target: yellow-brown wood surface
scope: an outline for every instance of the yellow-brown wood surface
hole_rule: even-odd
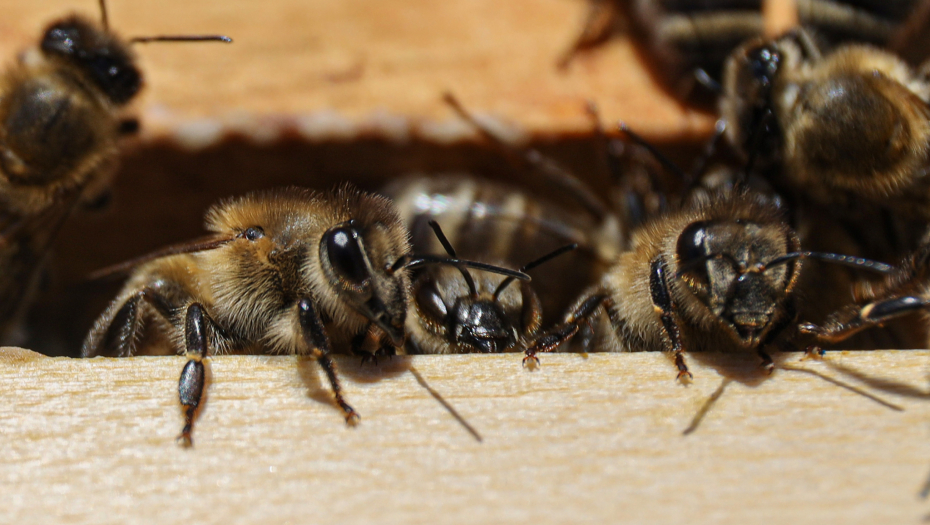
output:
[[[338,359],[347,396],[364,418],[357,428],[346,428],[315,362],[286,357],[221,357],[213,359],[208,399],[195,430],[195,449],[185,450],[173,442],[182,422],[175,391],[183,358],[57,359],[8,348],[0,353],[0,391],[5,402],[0,410],[0,487],[3,523],[626,523],[921,523],[930,512],[930,502],[917,497],[930,471],[927,366],[930,351],[833,353],[823,363],[790,356],[780,365],[809,371],[778,370],[771,377],[760,374],[755,357],[734,361],[733,356],[690,355],[695,382],[686,388],[674,381],[674,368],[665,356],[654,354],[545,355],[541,370],[523,370],[518,356],[420,356],[360,367],[357,359]],[[732,379],[695,431],[682,433],[726,377]],[[423,385],[438,393],[482,438],[480,443]],[[858,389],[858,393],[823,379],[818,374]]]
[[[280,120],[302,117],[299,125],[310,139],[351,138],[364,132],[400,137],[413,133],[442,141],[473,135],[471,129],[456,120],[439,98],[444,90],[454,90],[472,108],[504,118],[531,133],[553,136],[590,131],[590,122],[583,109],[586,99],[598,101],[607,120],[625,119],[647,136],[682,139],[707,133],[711,118],[683,107],[658,88],[628,41],[621,39],[577,61],[567,73],[558,71],[555,64],[580,29],[588,5],[582,0],[538,0],[442,2],[427,0],[276,0],[258,3],[247,0],[108,0],[110,25],[122,35],[225,33],[236,39],[232,46],[212,44],[154,44],[137,47],[148,86],[142,98],[147,137],[180,136],[196,147],[208,142],[218,126],[229,126],[259,140],[273,140]],[[73,10],[97,19],[99,12],[96,0],[48,0],[29,2],[5,0],[0,28],[0,56],[12,57],[17,50],[34,44],[49,21]]]

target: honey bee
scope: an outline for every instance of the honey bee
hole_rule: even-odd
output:
[[[121,113],[142,87],[142,79],[131,45],[136,42],[167,41],[232,41],[225,36],[158,36],[122,40],[108,28],[105,7],[101,0],[102,25],[75,14],[52,22],[44,32],[38,48],[27,50],[0,78],[0,266],[3,270],[0,280],[0,336],[9,336],[34,293],[51,244],[63,223],[76,207],[97,201],[105,191],[115,170],[120,136],[136,131],[137,122]]]
[[[550,351],[582,331],[596,330],[600,348],[610,351],[669,351],[674,358],[679,379],[691,377],[684,356],[685,350],[755,351],[768,371],[775,367],[767,349],[777,343],[786,344],[795,331],[798,310],[796,288],[803,258],[815,258],[888,272],[887,265],[834,254],[802,252],[797,234],[784,222],[781,212],[771,201],[759,195],[738,191],[715,195],[707,201],[654,220],[635,233],[630,250],[622,254],[600,282],[587,290],[569,311],[562,323],[547,331],[528,346],[524,361],[538,361],[537,353]]]
[[[567,307],[579,287],[593,282],[605,267],[608,259],[597,252],[595,237],[597,222],[589,215],[571,213],[554,203],[511,186],[461,174],[444,174],[432,177],[416,176],[393,182],[383,192],[392,197],[403,220],[410,230],[416,253],[434,253],[441,248],[454,258],[459,256],[505,267],[523,265],[519,271],[527,272],[547,262],[531,282],[521,282],[514,286],[514,279],[486,272],[480,276],[472,276],[466,269],[435,265],[415,270],[412,275],[413,288],[407,326],[413,353],[456,353],[513,351],[535,333],[546,320],[543,314],[561,311]],[[447,225],[451,242],[442,235],[432,235],[437,221]],[[547,254],[531,262],[525,262],[532,253]],[[550,263],[552,259],[575,247],[579,249]],[[559,278],[571,274],[571,279]]]
[[[700,102],[719,93],[724,64],[732,51],[748,40],[761,37],[776,37],[795,26],[805,27],[815,35],[818,43],[829,48],[852,42],[864,43],[887,48],[902,55],[913,66],[926,60],[929,50],[925,30],[930,22],[930,4],[924,0],[907,0],[892,2],[865,2],[858,0],[802,0],[765,2],[761,0],[706,0],[698,2],[683,2],[676,0],[592,0],[585,26],[573,44],[557,63],[564,69],[579,52],[608,40],[612,33],[627,33],[647,58],[647,67],[679,98]]]
[[[246,195],[219,203],[206,212],[206,226],[213,233],[204,239],[162,251],[115,269],[135,268],[121,292],[94,324],[83,345],[83,357],[104,356],[119,357],[143,354],[185,353],[190,356],[179,381],[179,397],[185,412],[185,425],[179,439],[190,446],[194,416],[202,397],[205,377],[204,358],[217,353],[288,353],[314,356],[326,373],[335,397],[349,424],[358,420],[358,415],[342,396],[331,353],[330,331],[343,338],[376,331],[383,345],[402,346],[410,283],[407,269],[434,262],[487,268],[474,262],[410,256],[409,234],[388,199],[346,188],[330,193],[317,193],[295,187]],[[525,274],[492,268],[521,279],[529,279]]]
[[[749,41],[733,53],[727,63],[720,112],[728,123],[727,138],[750,164],[796,201],[809,201],[849,216],[861,216],[862,204],[894,210],[895,215],[930,219],[930,183],[925,179],[930,151],[930,83],[893,54],[866,45],[844,45],[823,56],[806,31],[795,31],[779,39]]]

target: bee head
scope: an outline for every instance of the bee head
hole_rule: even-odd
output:
[[[72,65],[115,104],[120,105],[125,104],[137,94],[142,84],[141,74],[135,64],[135,58],[128,45],[106,30],[94,23],[78,16],[73,16],[55,22],[45,30],[41,43],[41,50],[45,55]]]
[[[406,270],[393,268],[394,263],[402,254],[396,254],[396,248],[390,245],[391,234],[387,225],[380,223],[366,225],[353,219],[330,228],[323,234],[319,247],[320,264],[337,296],[355,312],[362,315],[381,329],[397,347],[403,344],[405,337],[404,328],[409,281]]]
[[[693,295],[728,331],[740,345],[746,348],[757,347],[784,310],[786,299],[793,286],[800,263],[796,260],[770,266],[766,264],[796,250],[798,242],[795,236],[779,225],[767,224],[741,219],[725,221],[701,221],[690,224],[680,234],[677,245],[678,276]]]
[[[415,279],[413,296],[417,313],[422,324],[428,325],[429,331],[444,339],[443,343],[462,347],[464,352],[499,353],[514,347],[518,341],[518,332],[524,328],[516,326],[526,319],[515,319],[508,314],[499,296],[478,292],[472,279],[466,280],[465,287],[455,268],[447,267],[432,267],[418,273]],[[521,286],[520,305],[524,313],[532,303],[526,295],[525,291]],[[516,298],[516,292],[512,290],[512,295],[505,298],[509,303]],[[443,298],[443,293],[455,299]]]

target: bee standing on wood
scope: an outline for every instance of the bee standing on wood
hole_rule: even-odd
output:
[[[135,268],[121,292],[97,321],[84,342],[83,357],[104,356],[119,357],[151,353],[185,353],[191,357],[180,377],[179,394],[186,421],[180,440],[189,446],[195,413],[203,393],[205,373],[203,358],[215,353],[282,353],[314,355],[327,374],[336,400],[350,424],[359,417],[342,396],[331,354],[330,332],[343,339],[375,332],[381,347],[403,346],[405,335],[404,327],[410,285],[408,268],[432,262],[466,265],[527,279],[526,275],[470,262],[410,256],[408,232],[388,199],[346,188],[328,194],[296,188],[286,188],[224,201],[209,210],[205,218],[212,235],[199,241],[174,247],[111,270]]]
[[[45,30],[38,49],[27,50],[0,78],[0,270],[0,337],[8,336],[34,292],[49,248],[61,226],[76,206],[92,203],[103,195],[115,170],[120,136],[136,131],[137,123],[120,112],[142,87],[142,77],[130,46],[135,42],[162,41],[232,41],[222,36],[162,36],[122,40],[109,30],[102,0],[103,24],[75,15],[55,21]]]
[[[635,233],[630,250],[621,255],[599,283],[587,290],[566,315],[564,322],[549,330],[528,346],[524,360],[538,361],[537,353],[550,351],[581,331],[597,330],[598,348],[608,351],[669,351],[674,358],[679,378],[691,376],[684,358],[684,351],[755,351],[769,371],[774,366],[767,348],[793,334],[797,315],[796,285],[801,267],[801,258],[816,258],[883,271],[890,270],[885,265],[839,255],[801,252],[798,237],[784,221],[778,208],[760,196],[737,191],[716,196],[708,201],[654,220]]]

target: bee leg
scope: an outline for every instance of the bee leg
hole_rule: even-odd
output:
[[[382,336],[379,340],[379,346],[374,355],[381,357],[386,356],[390,359],[396,355],[396,348],[388,337]]]
[[[668,269],[664,258],[659,257],[652,261],[650,277],[650,290],[654,306],[660,317],[671,344],[678,373],[677,378],[680,380],[685,377],[692,380],[693,376],[689,371],[684,359],[684,349],[681,339],[680,330],[674,316],[674,304],[668,289],[667,275]]]
[[[568,315],[563,323],[549,330],[528,345],[523,360],[524,367],[529,360],[539,366],[539,360],[536,354],[542,352],[549,352],[576,335],[584,325],[588,324],[600,305],[606,306],[608,300],[606,295],[596,294],[585,299]]]
[[[822,328],[809,322],[802,324],[799,328],[800,332],[815,336],[820,342],[831,343],[839,342],[862,330],[878,325],[899,317],[930,307],[930,301],[917,296],[901,296],[869,303],[862,307],[854,306],[849,306],[831,315]]]
[[[365,343],[370,339],[370,324],[352,338],[351,343],[350,350],[352,354],[361,358],[361,365],[364,365],[371,360],[376,366],[377,362],[376,357],[370,352],[364,350]]]
[[[192,428],[197,410],[201,403],[205,384],[205,367],[204,360],[208,355],[208,349],[206,331],[206,318],[202,305],[193,302],[187,309],[185,324],[185,334],[186,352],[190,359],[185,365],[182,371],[179,382],[179,399],[185,414],[185,424],[178,439],[183,446],[188,447],[192,446]]]
[[[773,373],[775,368],[774,363],[770,355],[764,350],[761,347],[757,349],[757,355],[761,358],[762,362],[760,366],[769,374]]]
[[[561,70],[566,69],[574,58],[580,53],[595,47],[607,41],[615,31],[618,21],[622,16],[616,3],[611,0],[593,0],[590,4],[584,25],[572,45],[562,54],[557,63],[557,67]]]
[[[139,338],[144,327],[142,322],[144,305],[143,301],[154,308],[156,312],[169,320],[174,306],[156,291],[150,288],[146,287],[132,295],[118,307],[112,315],[108,316],[109,320],[105,325],[95,326],[92,330],[84,344],[82,355],[86,357],[101,355],[113,357],[127,357],[135,354],[135,344]]]
[[[343,398],[342,391],[337,374],[335,364],[329,356],[331,349],[329,338],[311,300],[303,299],[298,302],[298,315],[303,337],[308,347],[317,357],[318,362],[325,372],[332,388],[335,400],[344,413],[347,424],[354,425],[360,420],[360,416]]]

